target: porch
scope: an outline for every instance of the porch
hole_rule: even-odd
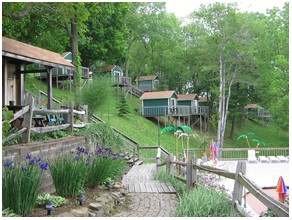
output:
[[[197,115],[201,115],[208,114],[209,110],[209,107],[207,106],[196,106],[192,107],[186,106],[180,106],[179,105],[171,107],[167,106],[156,106],[146,107],[142,107],[142,115],[146,117],[163,116],[182,116]]]

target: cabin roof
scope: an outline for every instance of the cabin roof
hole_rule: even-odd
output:
[[[159,77],[156,75],[148,75],[146,76],[141,76],[136,79],[137,82],[137,80],[140,81],[150,80],[154,80]]]
[[[199,102],[208,102],[208,101],[207,97],[199,97]]]
[[[198,100],[198,95],[196,94],[178,94],[178,101],[191,101],[196,99],[197,98]]]
[[[173,94],[176,94],[174,90],[170,91],[166,91],[152,92],[147,92],[143,93],[143,95],[139,98],[142,100],[160,99],[166,99],[171,98]]]
[[[257,104],[246,104],[248,105],[244,106],[245,109],[254,108],[259,108],[261,107]]]
[[[74,68],[74,65],[70,63],[70,62],[63,58],[61,54],[57,53],[44,49],[24,43],[16,40],[10,39],[6,37],[2,37],[2,56],[4,56],[23,61],[42,64],[48,66],[65,66],[70,68]]]

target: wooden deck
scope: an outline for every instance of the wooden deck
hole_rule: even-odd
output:
[[[176,193],[176,191],[173,186],[167,183],[162,183],[153,179],[153,174],[156,169],[156,164],[143,164],[138,166],[134,165],[128,173],[127,175],[124,175],[122,182],[127,188],[129,193]]]

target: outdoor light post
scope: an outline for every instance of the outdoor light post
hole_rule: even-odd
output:
[[[48,202],[47,200],[46,207],[47,211],[47,215],[50,215],[51,214],[51,210],[52,212],[55,208],[54,207],[54,203],[53,202],[49,200]]]
[[[79,201],[80,205],[81,206],[85,200],[85,195],[81,193],[81,194],[77,196],[77,201]]]

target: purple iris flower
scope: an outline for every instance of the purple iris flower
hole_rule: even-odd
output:
[[[27,153],[26,155],[26,159],[30,160],[31,158],[31,154]]]
[[[27,169],[23,167],[21,167],[22,172],[25,172]]]
[[[44,170],[48,170],[48,162],[42,164],[41,163],[40,168]]]

